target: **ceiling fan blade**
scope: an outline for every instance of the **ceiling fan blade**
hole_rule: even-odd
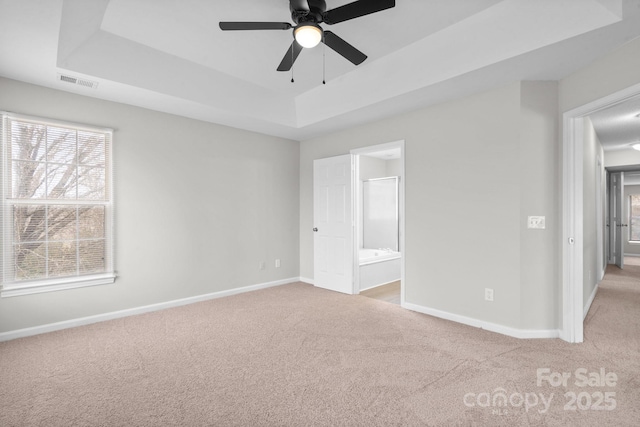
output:
[[[324,43],[329,47],[341,55],[354,64],[357,65],[361,64],[363,61],[367,59],[367,56],[357,49],[332,32],[330,31],[324,31]]]
[[[292,69],[293,64],[303,49],[303,47],[294,40],[281,62],[276,71],[288,71]]]
[[[292,28],[292,25],[288,23],[268,22],[220,22],[219,25],[221,30],[229,31],[232,30],[287,30]]]
[[[331,25],[377,12],[395,7],[395,0],[359,0],[325,12],[323,16],[324,22]]]

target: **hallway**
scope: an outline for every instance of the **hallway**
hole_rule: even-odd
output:
[[[640,257],[625,257],[625,265],[623,270],[614,265],[608,265],[604,278],[600,285],[596,296],[584,322],[584,345],[593,346],[605,356],[601,358],[603,363],[626,360],[635,366],[635,373],[629,373],[629,380],[637,381],[637,372],[640,372],[640,309]]]

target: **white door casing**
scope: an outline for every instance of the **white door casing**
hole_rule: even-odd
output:
[[[607,201],[606,206],[607,218],[606,222],[607,240],[607,244],[606,248],[607,254],[607,264],[614,264],[616,260],[614,256],[615,252],[614,248],[615,244],[615,234],[613,228],[614,211],[613,184],[612,172],[607,171]]]
[[[625,216],[623,212],[624,200],[624,176],[623,172],[616,172],[611,175],[612,183],[612,196],[614,200],[613,207],[614,209],[612,225],[613,225],[614,245],[613,249],[614,253],[614,262],[621,270],[624,266],[624,237],[626,229]]]
[[[562,317],[562,324],[560,336],[565,341],[579,343],[583,341],[583,242],[583,147],[584,142],[583,127],[584,118],[595,112],[606,108],[640,95],[640,83],[632,86],[563,113],[562,123],[563,127],[562,179],[563,183],[562,214],[563,218],[562,235],[562,282],[563,286]],[[613,218],[609,219],[609,233],[614,234]]]
[[[314,284],[318,287],[349,294],[354,294],[353,277],[354,248],[353,239],[354,230],[353,205],[353,156],[349,154],[314,161]]]

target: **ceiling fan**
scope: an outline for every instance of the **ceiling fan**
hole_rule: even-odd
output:
[[[321,28],[319,24],[324,23],[330,25],[342,22],[391,8],[395,7],[395,0],[359,0],[327,11],[325,0],[290,0],[290,8],[292,20],[296,25],[285,22],[220,22],[219,26],[223,31],[242,30],[288,30],[293,28],[293,34],[294,40],[277,69],[279,71],[289,71],[303,48],[312,48],[322,42],[355,65],[361,64],[367,57],[366,55],[332,32]]]

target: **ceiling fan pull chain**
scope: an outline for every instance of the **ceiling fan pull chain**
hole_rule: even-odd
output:
[[[326,44],[324,38],[324,31],[322,35],[323,41],[323,79],[322,84],[325,85],[326,83]]]
[[[291,69],[291,83],[294,83],[294,76],[293,71],[295,59],[294,56],[294,51],[293,46],[292,44],[291,51],[292,62]]]

